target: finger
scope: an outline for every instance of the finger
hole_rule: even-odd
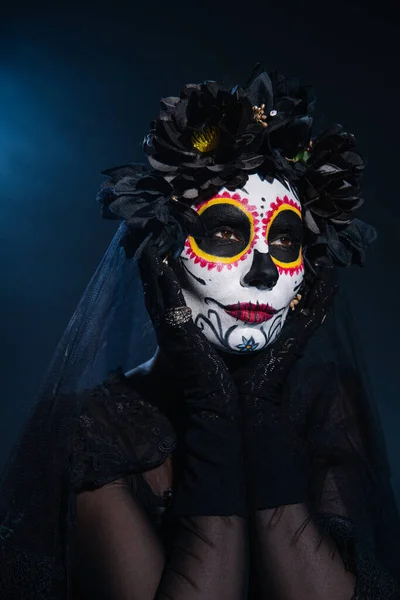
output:
[[[186,306],[180,283],[177,276],[171,267],[165,266],[161,275],[160,274],[159,282],[165,310],[179,307]]]
[[[310,289],[307,295],[307,299],[304,306],[306,312],[311,311],[320,310],[328,306],[332,301],[338,289],[337,280],[337,274],[335,269],[331,268],[323,268],[318,275]]]
[[[338,290],[338,281],[336,269],[331,269],[326,269],[322,275],[320,284],[316,292],[315,297],[316,295],[315,302],[322,310],[326,311],[332,303],[335,296]]]
[[[164,314],[164,309],[161,292],[158,284],[161,270],[162,270],[162,262],[156,254],[153,248],[149,244],[142,252],[140,257],[138,260],[138,267],[143,286],[145,304],[151,319],[154,325],[159,322],[160,317]]]
[[[152,278],[154,279],[158,273],[162,272],[162,262],[151,243],[148,243],[142,251],[138,260],[138,265],[140,274],[143,281],[148,281]]]

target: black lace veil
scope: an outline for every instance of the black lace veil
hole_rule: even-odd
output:
[[[154,333],[144,306],[141,281],[138,275],[136,261],[127,259],[120,244],[126,233],[126,226],[121,223],[101,262],[89,283],[58,345],[42,384],[41,394],[47,396],[56,395],[89,389],[102,382],[113,369],[121,368],[127,370],[149,358],[156,345]]]
[[[73,505],[67,479],[69,454],[79,411],[78,392],[98,386],[115,369],[120,368],[125,372],[149,358],[156,347],[155,338],[144,308],[141,285],[134,260],[127,258],[120,244],[125,232],[125,225],[121,224],[76,309],[57,348],[41,387],[35,406],[2,474],[0,489],[0,588],[8,589],[12,599],[11,582],[19,591],[18,598],[49,598],[56,594],[57,586],[64,589],[69,577],[69,533],[73,526]],[[370,396],[367,373],[348,305],[342,292],[336,299],[332,313],[311,341],[293,376],[299,381],[310,366],[317,369],[323,364],[329,363],[357,374],[361,391],[357,396],[358,407],[362,418],[368,449],[369,461],[377,495],[373,502],[377,509],[374,519],[374,534],[381,558],[393,569],[399,554],[400,526],[390,480],[390,470],[378,410]]]
[[[49,598],[56,594],[57,586],[63,589],[68,572],[68,529],[72,527],[71,498],[66,481],[69,456],[79,408],[77,394],[83,390],[92,388],[104,381],[111,371],[120,367],[127,370],[150,357],[155,346],[154,337],[144,308],[140,280],[137,274],[135,261],[127,260],[120,242],[125,232],[125,225],[121,224],[102,260],[86,289],[56,349],[27,422],[4,467],[0,481],[0,583],[1,597],[12,599],[17,589],[16,598]]]
[[[231,132],[222,117],[220,134],[212,123],[205,141],[192,134],[187,138],[193,160],[185,163],[185,171],[166,178],[158,173],[144,177],[138,188],[137,170],[127,167],[109,170],[110,184],[102,193],[103,210],[124,219],[81,299],[56,350],[27,423],[7,462],[0,479],[0,596],[10,600],[68,598],[70,570],[70,537],[74,523],[74,494],[68,479],[71,448],[79,414],[79,393],[101,384],[116,368],[126,372],[150,358],[156,347],[155,337],[144,307],[142,289],[136,265],[134,250],[128,246],[133,234],[127,225],[142,231],[148,222],[157,233],[160,247],[165,253],[165,243],[182,235],[179,218],[184,214],[189,223],[191,214],[172,201],[175,194],[190,199],[194,189],[206,194],[222,187],[229,178],[235,190],[245,181],[243,155],[249,172],[268,160],[263,166],[266,176],[272,172],[285,179],[290,162],[293,177],[302,178],[302,196],[308,199],[305,219],[312,235],[314,254],[308,257],[314,261],[323,257],[337,265],[361,264],[371,236],[361,222],[354,219],[352,226],[341,227],[360,203],[358,182],[362,168],[358,155],[353,152],[354,138],[337,127],[324,133],[310,149],[309,142],[313,96],[279,77],[272,78],[277,91],[273,100],[269,80],[263,74],[253,80],[253,92],[235,91],[236,96],[212,82],[185,90],[191,101],[168,97],[163,106],[163,119],[157,122],[145,146],[154,166],[164,172],[176,167],[176,147],[182,133],[164,124],[173,118],[180,101],[188,103],[184,121],[191,125],[191,109],[222,101],[216,114],[224,116],[225,104],[247,124],[243,131]],[[400,571],[400,524],[391,484],[390,469],[378,409],[371,397],[367,371],[345,294],[339,292],[329,317],[313,338],[291,375],[293,389],[306,396],[310,386],[306,373],[321,371],[326,364],[349,374],[359,423],[362,429],[366,448],[371,493],[368,525],[375,555],[392,575],[397,577]],[[242,155],[217,150],[215,165],[209,155],[199,161],[192,142],[213,144],[217,135],[231,139],[234,133]],[[261,106],[265,96],[269,99],[270,139],[264,151],[261,144],[267,141],[260,124],[254,126],[251,100]],[[368,554],[370,547],[367,541],[361,570],[371,570]],[[358,525],[360,531],[367,530],[366,516],[360,513]],[[338,428],[346,437],[346,423],[338,423]],[[281,155],[270,146],[272,142],[283,151]],[[320,224],[332,219],[323,231]],[[320,206],[316,200],[319,196],[324,200]],[[173,157],[173,167],[167,162]]]

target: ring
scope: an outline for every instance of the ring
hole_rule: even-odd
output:
[[[174,326],[180,325],[186,323],[191,320],[192,316],[192,312],[191,308],[186,306],[181,306],[183,307],[178,307],[169,309],[165,311],[165,320],[169,325]]]

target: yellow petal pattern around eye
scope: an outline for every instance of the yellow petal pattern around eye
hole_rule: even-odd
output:
[[[262,221],[265,229],[264,232],[265,239],[268,241],[269,232],[272,225],[278,215],[284,211],[289,210],[297,214],[301,221],[302,219],[302,214],[300,209],[294,201],[286,196],[283,198],[277,198],[276,202],[272,204],[270,210]],[[302,247],[300,247],[298,256],[295,261],[287,262],[281,261],[277,259],[271,254],[271,257],[274,263],[278,268],[280,273],[284,272],[293,275],[303,271],[303,260]]]
[[[220,204],[230,204],[245,213],[250,222],[250,238],[248,243],[242,251],[233,257],[223,257],[210,254],[203,251],[198,245],[195,239],[190,235],[186,244],[187,254],[202,266],[210,269],[217,266],[218,270],[224,265],[232,265],[246,256],[251,249],[256,239],[256,232],[258,221],[240,200],[222,196],[211,199],[202,204],[198,210],[199,215],[203,214],[209,207]]]

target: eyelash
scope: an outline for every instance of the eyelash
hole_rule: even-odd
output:
[[[288,236],[282,236],[278,238],[269,243],[271,244],[268,245],[275,246],[289,247],[293,246],[293,242],[291,238]],[[279,243],[286,239],[289,243],[290,244],[287,244]]]
[[[216,238],[221,239],[227,242],[238,242],[242,241],[240,235],[235,231],[229,228],[225,227],[226,228],[216,229],[211,235]],[[282,236],[272,241],[269,245],[274,246],[278,246],[286,248],[292,247],[294,243],[289,235],[282,235]],[[224,232],[229,233],[237,239],[230,239],[225,238],[221,235],[217,234]],[[282,243],[284,240],[288,241],[288,244]]]
[[[225,228],[217,229],[213,231],[212,236],[213,237],[220,239],[224,239],[224,240],[229,242],[233,241],[238,242],[242,241],[240,235],[236,232],[226,227]],[[236,237],[237,238],[233,240],[231,239],[227,239],[222,236],[217,235],[217,234],[222,232],[227,232]]]

